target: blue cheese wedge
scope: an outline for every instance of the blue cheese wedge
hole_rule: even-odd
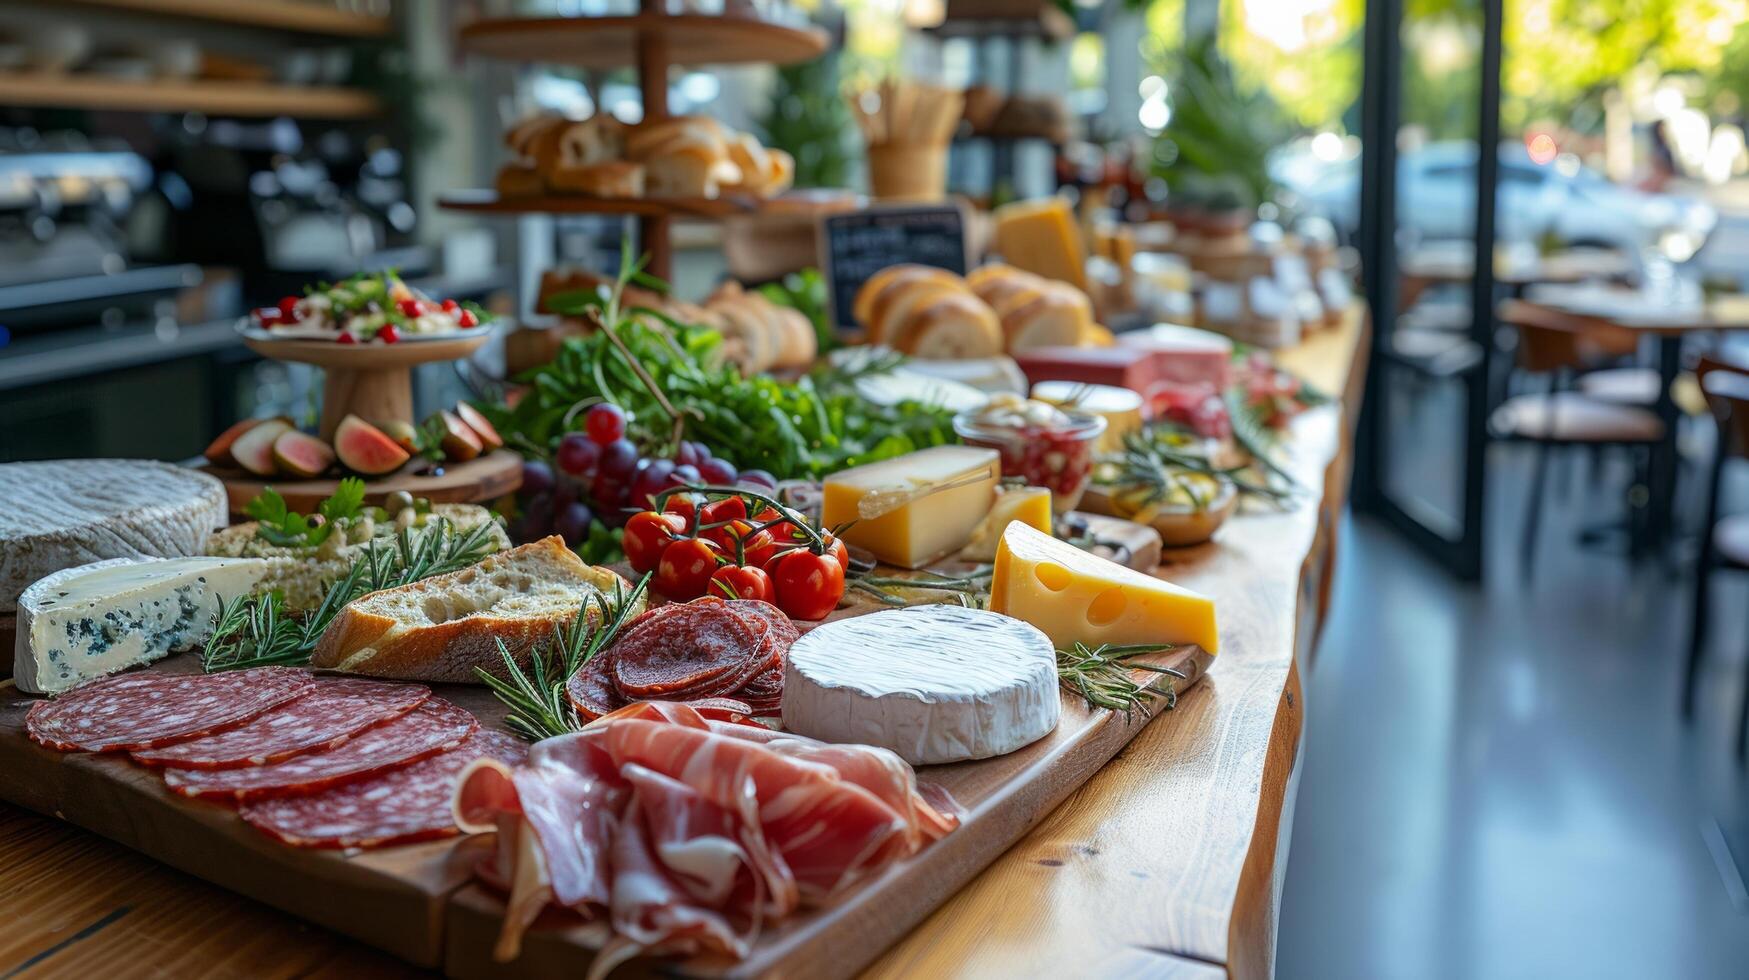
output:
[[[88,681],[195,647],[206,640],[221,602],[254,591],[268,573],[268,560],[249,558],[123,559],[108,560],[58,571],[32,584],[19,597],[14,675],[18,689],[33,693],[58,693]]]
[[[888,748],[915,766],[987,758],[1015,751],[1047,735],[1058,725],[1061,709],[1054,648],[1044,633],[1025,622],[998,613],[952,605],[925,605],[874,613],[822,625],[806,633],[790,647],[785,677],[782,714],[784,729],[829,742],[869,744]]]

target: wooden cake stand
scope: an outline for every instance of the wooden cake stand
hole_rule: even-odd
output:
[[[389,495],[400,490],[436,503],[478,503],[490,501],[515,491],[520,486],[523,459],[513,450],[501,449],[464,463],[438,463],[417,459],[393,474],[367,481],[365,488],[365,503],[381,507]],[[293,512],[314,513],[317,505],[335,492],[339,479],[288,480],[260,477],[240,470],[216,468],[204,463],[199,468],[224,482],[230,511],[240,516],[249,502],[269,486],[279,493]]]

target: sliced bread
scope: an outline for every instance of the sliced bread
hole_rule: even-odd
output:
[[[616,583],[629,594],[631,586],[609,569],[585,564],[556,535],[490,556],[467,569],[361,597],[345,607],[325,631],[311,659],[314,666],[379,677],[435,682],[476,683],[476,666],[501,677],[506,673],[498,641],[524,666],[533,645],[551,637],[555,628],[572,622],[591,594],[613,595]],[[593,602],[588,609],[592,620],[599,615]]]

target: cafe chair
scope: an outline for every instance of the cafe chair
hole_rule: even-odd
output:
[[[1694,717],[1700,665],[1703,658],[1710,625],[1712,575],[1715,570],[1749,571],[1749,512],[1720,517],[1721,493],[1726,463],[1733,458],[1749,458],[1749,367],[1704,357],[1696,372],[1719,431],[1711,466],[1705,522],[1701,536],[1701,551],[1697,570],[1690,639],[1683,689],[1682,714],[1686,720]],[[1749,690],[1744,692],[1736,738],[1736,751],[1741,759],[1749,748]]]
[[[1507,397],[1489,416],[1490,436],[1498,440],[1528,442],[1535,446],[1534,476],[1528,498],[1520,548],[1521,575],[1530,578],[1553,450],[1564,448],[1625,449],[1635,454],[1637,493],[1628,496],[1644,498],[1646,451],[1667,436],[1663,422],[1650,409],[1593,398],[1574,388],[1574,380],[1589,366],[1615,355],[1622,338],[1609,331],[1598,331],[1515,300],[1501,305],[1500,321],[1518,332],[1517,369],[1535,385],[1540,382],[1542,390]],[[1629,519],[1629,535],[1636,534],[1640,521]]]

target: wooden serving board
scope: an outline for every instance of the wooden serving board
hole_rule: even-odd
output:
[[[381,505],[388,495],[401,490],[436,503],[483,503],[513,492],[520,486],[523,458],[513,450],[501,449],[464,463],[443,465],[441,475],[424,472],[430,462],[415,462],[395,474],[366,482],[366,504]],[[333,493],[340,482],[335,479],[295,480],[266,479],[236,470],[216,468],[204,463],[196,468],[217,477],[224,483],[231,512],[241,516],[248,502],[269,486],[279,492],[291,510],[302,513],[314,513],[317,505]]]
[[[159,775],[118,755],[63,753],[39,747],[25,735],[25,715],[36,700],[8,687],[0,698],[0,798],[106,836],[166,864],[384,950],[410,963],[461,977],[583,975],[601,934],[553,911],[525,938],[522,957],[508,965],[491,959],[503,906],[496,895],[471,882],[470,870],[489,844],[479,837],[352,852],[287,847],[245,825],[228,806],[183,798],[166,789]],[[968,812],[961,828],[879,877],[851,890],[832,906],[795,916],[762,935],[748,961],[693,961],[677,967],[683,975],[748,976],[773,971],[796,976],[847,976],[871,960],[973,877],[1123,748],[1152,717],[1093,712],[1066,696],[1062,721],[1053,734],[1017,752],[989,760],[919,768],[919,778],[945,786]],[[436,691],[496,727],[504,711],[484,687],[433,685]],[[1181,689],[1200,681],[1212,658],[1197,648],[1184,648],[1163,661],[1189,673]],[[169,673],[197,670],[195,658],[184,655],[148,668]]]

